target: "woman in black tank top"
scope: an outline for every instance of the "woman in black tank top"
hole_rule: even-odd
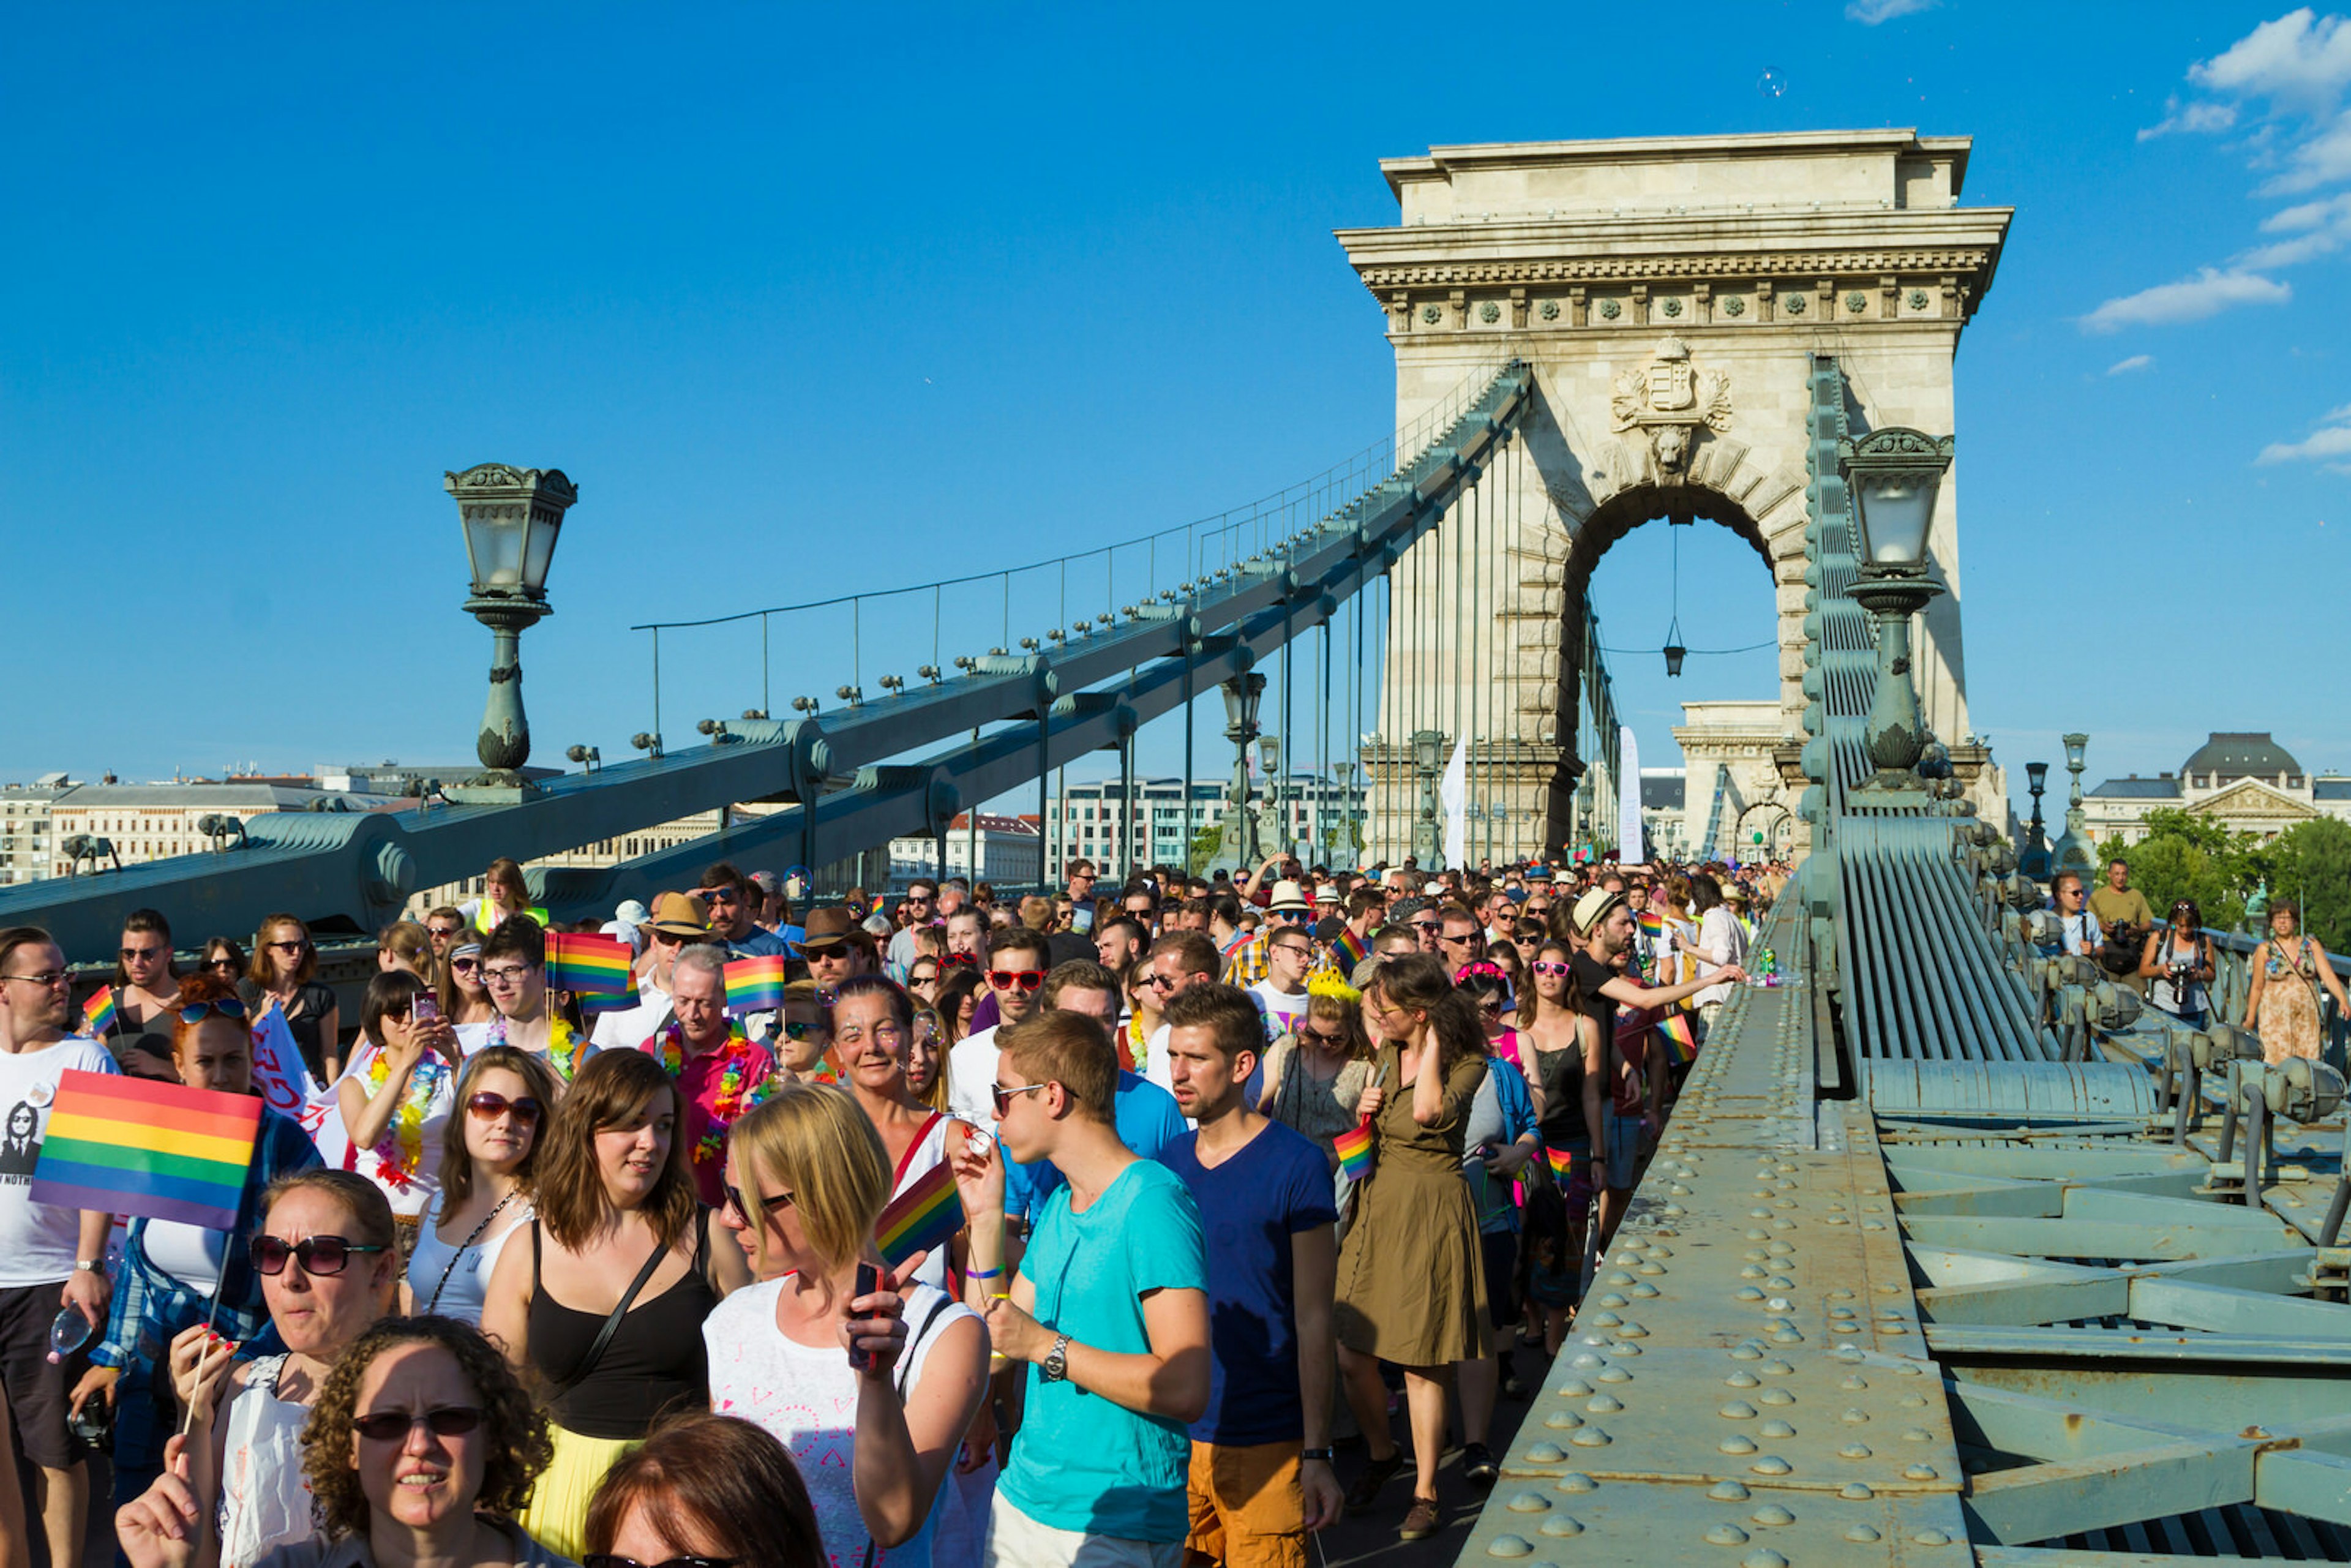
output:
[[[696,1202],[685,1149],[676,1136],[678,1100],[659,1061],[638,1051],[612,1051],[591,1058],[559,1101],[539,1156],[538,1216],[530,1224],[529,1246],[504,1249],[486,1293],[482,1326],[538,1395],[553,1420],[554,1456],[519,1521],[537,1540],[569,1557],[581,1553],[587,1504],[607,1470],[666,1413],[707,1406],[709,1378],[701,1323],[721,1298],[750,1279],[740,1249],[710,1246],[710,1214]]]

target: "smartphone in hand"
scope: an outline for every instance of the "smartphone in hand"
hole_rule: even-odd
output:
[[[857,1267],[852,1301],[872,1294],[879,1289],[879,1271],[872,1263],[861,1261]],[[873,1353],[852,1342],[848,1350],[849,1363],[852,1369],[861,1372],[871,1369],[873,1363]]]
[[[442,1017],[435,997],[430,990],[421,992],[414,998],[412,1008],[412,1023],[418,1025],[438,1022]]]

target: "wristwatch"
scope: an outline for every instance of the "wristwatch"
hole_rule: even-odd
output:
[[[1052,1349],[1041,1364],[1042,1382],[1052,1383],[1062,1381],[1067,1377],[1067,1350],[1070,1341],[1066,1334],[1058,1335]]]
[[[1319,1461],[1330,1464],[1335,1462],[1335,1448],[1331,1447],[1303,1448],[1301,1452],[1301,1461]]]
[[[77,1260],[74,1266],[76,1272],[104,1273],[104,1262],[102,1259],[96,1260]]]

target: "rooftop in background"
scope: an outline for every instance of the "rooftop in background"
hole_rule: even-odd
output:
[[[2192,753],[2181,766],[2182,774],[2212,775],[2215,783],[2243,777],[2269,778],[2299,777],[2304,769],[2284,748],[2277,745],[2269,732],[2212,732],[2204,745]]]

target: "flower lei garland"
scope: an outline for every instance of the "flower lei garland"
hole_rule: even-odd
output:
[[[549,1062],[560,1081],[567,1085],[571,1082],[578,1065],[580,1051],[569,1022],[559,1015],[550,1015],[548,1055]],[[508,1045],[507,1017],[501,1013],[492,1022],[484,1047]]]
[[[706,1128],[695,1146],[693,1159],[697,1165],[716,1162],[724,1157],[726,1134],[734,1121],[768,1097],[778,1082],[775,1072],[765,1073],[755,1082],[747,1082],[756,1052],[738,1019],[728,1019],[726,1038],[718,1049],[723,1057],[717,1087]],[[664,1071],[674,1080],[682,1074],[688,1060],[681,1024],[674,1019],[658,1037],[658,1056]]]
[[[436,1055],[427,1052],[411,1071],[407,1091],[394,1117],[392,1132],[398,1145],[397,1166],[403,1185],[416,1174],[423,1154],[423,1125],[424,1114],[436,1094],[448,1066]],[[367,1071],[370,1099],[383,1089],[390,1076],[390,1055],[380,1049]]]

